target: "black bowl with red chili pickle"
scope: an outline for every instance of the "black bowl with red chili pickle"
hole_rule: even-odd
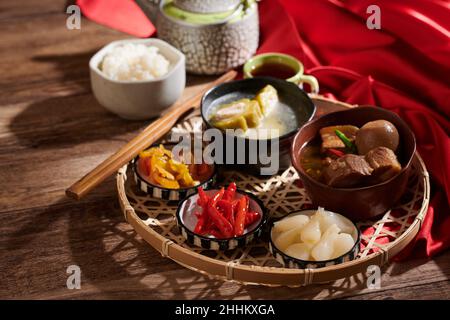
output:
[[[189,196],[181,202],[176,213],[177,223],[181,233],[188,243],[200,247],[210,250],[230,250],[240,247],[244,247],[262,234],[264,227],[267,222],[267,213],[261,201],[253,194],[236,189],[236,184],[232,183],[225,188],[204,190],[200,187],[195,194]]]

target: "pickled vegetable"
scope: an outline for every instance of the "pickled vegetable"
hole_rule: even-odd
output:
[[[320,206],[316,214],[318,218],[321,230],[324,232],[332,225],[335,224],[341,231],[342,232],[350,234],[352,233],[354,229],[354,225],[349,221],[340,215],[334,213],[329,211],[326,211],[322,208]]]
[[[144,151],[140,152],[138,166],[140,173],[144,175],[153,184],[158,185],[164,188],[173,189],[177,189],[187,187],[192,187],[199,184],[199,181],[195,181],[192,176],[187,165],[183,163],[174,160],[172,152],[169,150],[165,149],[163,145],[158,146],[160,147],[154,147]]]
[[[198,195],[197,204],[202,208],[201,212],[193,212],[197,217],[197,223],[195,227],[194,232],[204,236],[210,236],[221,239],[222,238],[238,237],[244,234],[249,226],[261,219],[261,213],[251,210],[250,205],[250,199],[246,194],[237,196],[236,183],[231,183],[226,190],[222,187],[219,191],[210,196],[205,193],[202,187],[198,187]]]
[[[291,229],[278,235],[274,240],[276,247],[283,251],[287,249],[287,247],[288,247],[294,243],[299,242],[300,242],[300,236],[302,228],[302,227],[298,228]]]
[[[279,221],[277,221],[274,225],[274,231],[278,233],[283,232],[285,232],[289,230],[297,227],[301,228],[306,225],[309,221],[309,217],[305,215],[293,215],[295,216],[288,217]]]
[[[271,235],[274,245],[280,250],[286,254],[294,258],[306,261],[324,261],[337,258],[349,252],[353,247],[355,243],[355,237],[356,231],[355,227],[349,220],[344,217],[319,207],[315,214],[310,216],[301,214],[289,216],[275,223]]]
[[[350,234],[344,233],[339,233],[335,239],[333,256],[336,257],[342,256],[342,255],[351,250],[355,243],[354,239],[353,238]]]
[[[297,243],[290,245],[285,251],[286,254],[292,257],[303,260],[311,260],[310,255],[311,250],[312,246],[308,244],[304,243]]]
[[[313,244],[317,243],[321,238],[321,232],[319,222],[317,219],[313,218],[302,228],[301,240],[306,243]]]
[[[269,85],[267,85],[261,90],[260,90],[256,96],[256,100],[258,101],[262,114],[265,115],[269,114],[275,107],[279,100],[278,101],[278,96],[277,91],[273,86]]]
[[[314,247],[311,251],[311,256],[317,261],[322,261],[331,259],[333,257],[334,247],[334,243],[339,233],[340,229],[334,224],[325,231],[322,237],[318,243]]]

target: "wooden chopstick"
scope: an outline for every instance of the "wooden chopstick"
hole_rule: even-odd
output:
[[[219,84],[233,80],[237,76],[237,71],[231,70],[214,81],[205,87],[192,97],[183,102],[178,102],[171,106],[166,113],[146,127],[143,131],[124,146],[71,186],[66,191],[66,196],[79,200],[94,188],[131,160],[142,150],[154,143],[165,135],[176,123],[180,117],[188,111],[199,107],[201,99],[205,92]]]

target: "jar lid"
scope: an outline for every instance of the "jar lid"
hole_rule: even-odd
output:
[[[182,10],[194,13],[200,13],[204,14],[213,13],[222,13],[231,12],[237,9],[239,5],[244,1],[242,0],[173,0],[174,5]]]
[[[246,0],[240,1],[238,7],[231,10],[225,12],[209,13],[200,13],[188,11],[182,9],[176,5],[175,0],[167,0],[165,1],[161,1],[161,9],[165,15],[172,19],[185,22],[189,24],[198,25],[203,25],[216,24],[236,21],[243,18],[252,6],[252,5],[257,3],[253,0]]]

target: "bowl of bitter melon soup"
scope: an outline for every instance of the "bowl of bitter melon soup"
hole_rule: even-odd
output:
[[[210,134],[221,133],[221,144],[223,148],[215,158],[216,162],[222,160],[224,164],[232,166],[239,170],[258,175],[272,175],[291,166],[289,153],[293,138],[297,131],[314,116],[316,109],[315,105],[306,93],[295,84],[279,79],[268,77],[259,77],[229,82],[219,85],[210,90],[203,96],[201,104],[201,111],[203,119],[208,129],[216,129]]]

